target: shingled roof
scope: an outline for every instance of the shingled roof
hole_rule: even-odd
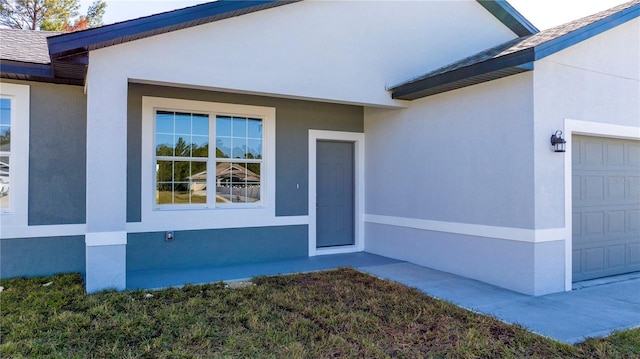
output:
[[[53,71],[51,67],[51,62],[46,38],[62,34],[62,32],[34,31],[30,30],[10,29],[0,29],[0,77],[5,78],[53,82]]]
[[[48,37],[62,34],[62,32],[38,31],[14,29],[0,29],[0,55],[3,60],[7,60],[41,64],[51,64],[47,42]]]
[[[412,100],[492,80],[527,71],[533,70],[533,62],[573,45],[640,16],[640,0],[633,0],[607,10],[558,26],[527,36],[520,37],[437,69],[424,75],[393,87],[390,90],[394,99]]]

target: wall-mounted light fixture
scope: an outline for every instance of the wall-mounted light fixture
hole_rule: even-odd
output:
[[[562,138],[562,132],[561,130],[557,130],[551,137],[551,143],[553,147],[554,145],[554,152],[566,152],[565,150],[566,140]]]

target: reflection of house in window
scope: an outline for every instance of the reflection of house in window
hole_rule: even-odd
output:
[[[260,164],[256,163],[241,163],[219,162],[216,167],[216,202],[221,203],[254,203],[260,201]],[[202,171],[189,177],[190,190],[194,193],[206,191],[207,171]]]
[[[0,208],[6,209],[9,208],[10,161],[11,149],[11,100],[7,98],[2,98],[0,101]]]

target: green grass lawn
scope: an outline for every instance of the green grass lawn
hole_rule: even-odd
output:
[[[0,358],[211,358],[318,358],[343,357],[382,358],[386,357],[413,358],[502,358],[538,357],[543,358],[640,358],[640,329],[624,331],[603,339],[592,339],[575,346],[559,343],[528,331],[432,298],[418,291],[349,269],[306,274],[255,278],[252,285],[232,289],[221,283],[153,291],[103,292],[88,296],[84,294],[82,278],[78,275],[63,275],[41,278],[1,280],[0,285],[6,288],[0,294]]]

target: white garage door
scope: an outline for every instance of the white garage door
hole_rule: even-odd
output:
[[[577,281],[631,272],[640,270],[640,141],[584,136],[574,136],[572,140],[572,162],[573,174],[572,183],[573,191],[572,195],[573,267],[573,281]]]

